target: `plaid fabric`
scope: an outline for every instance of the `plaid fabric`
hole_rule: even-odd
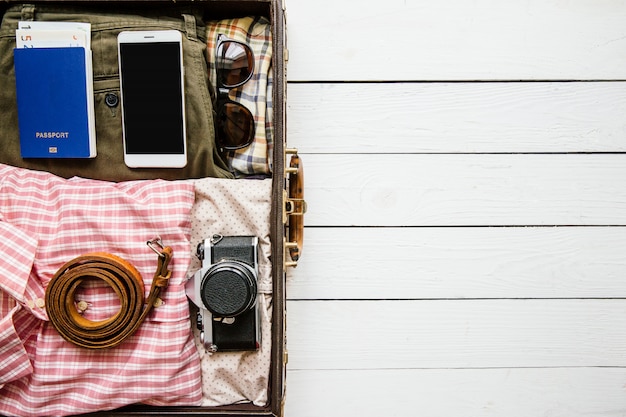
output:
[[[115,408],[139,402],[155,405],[198,405],[201,399],[201,379],[199,359],[191,336],[188,304],[184,289],[184,280],[190,261],[190,214],[194,200],[194,185],[188,182],[170,182],[161,180],[114,183],[76,178],[65,180],[47,173],[0,165],[0,287],[0,414],[16,416],[59,416]],[[131,262],[143,276],[147,297],[157,261],[156,255],[145,243],[158,235],[175,250],[171,265],[172,277],[162,296],[163,305],[153,310],[135,334],[116,348],[101,350],[79,348],[63,340],[48,321],[43,301],[47,284],[58,268],[74,257],[93,251],[111,252]],[[83,315],[91,321],[109,317],[119,309],[119,300],[109,287],[96,280],[82,284],[75,301],[86,301],[88,306]]]
[[[215,46],[217,35],[222,34],[232,39],[246,43],[250,46],[254,54],[255,62],[254,72],[252,78],[242,86],[230,91],[230,98],[246,106],[254,115],[256,126],[254,142],[246,148],[227,152],[226,158],[232,172],[238,177],[250,175],[267,175],[271,173],[272,138],[273,134],[271,114],[272,110],[271,81],[271,69],[272,46],[271,27],[268,19],[263,17],[246,17],[240,18],[206,22],[207,30],[209,77],[212,85],[216,86],[215,55]]]

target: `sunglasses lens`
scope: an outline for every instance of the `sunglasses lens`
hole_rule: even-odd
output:
[[[251,77],[253,70],[253,58],[251,49],[246,45],[232,41],[225,41],[218,44],[216,66],[220,84],[225,87],[233,88],[244,83]]]
[[[234,102],[226,102],[220,109],[217,119],[217,136],[220,146],[225,149],[238,149],[249,145],[254,138],[255,131],[254,124],[254,119],[252,114],[246,107]]]

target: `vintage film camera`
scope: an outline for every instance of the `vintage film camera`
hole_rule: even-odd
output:
[[[203,344],[208,351],[232,351],[257,350],[260,345],[260,327],[257,297],[258,257],[258,238],[253,236],[228,236],[214,235],[199,244],[197,248],[197,256],[202,262],[202,268],[193,275],[186,284],[186,294],[199,309],[197,316],[197,324]]]

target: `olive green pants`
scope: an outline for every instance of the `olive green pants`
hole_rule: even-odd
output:
[[[64,177],[77,176],[115,181],[156,178],[172,179],[214,177],[231,177],[215,146],[213,108],[209,90],[206,57],[206,31],[201,13],[191,9],[170,5],[166,7],[145,7],[141,10],[125,9],[120,5],[112,3],[108,6],[86,6],[82,7],[51,5],[15,5],[10,7],[4,15],[0,29],[0,163],[48,171]],[[15,45],[15,31],[20,20],[65,21],[87,22],[91,24],[94,80],[97,157],[92,159],[22,159],[20,153],[13,56]],[[185,93],[188,163],[184,169],[131,169],[124,164],[121,113],[119,99],[119,83],[117,49],[117,34],[123,30],[153,30],[172,29],[179,30],[183,36],[183,59],[185,70]]]

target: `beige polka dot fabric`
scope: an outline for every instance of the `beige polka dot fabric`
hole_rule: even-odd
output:
[[[255,352],[225,352],[207,353],[199,338],[199,333],[193,324],[195,341],[201,360],[203,395],[202,406],[216,406],[250,402],[258,406],[265,406],[268,400],[268,391],[271,345],[272,285],[270,255],[271,251],[270,233],[271,179],[257,180],[248,179],[234,180],[211,178],[204,178],[193,181],[196,188],[196,199],[192,212],[192,233],[191,238],[193,254],[189,273],[193,273],[201,267],[201,263],[195,255],[195,248],[198,243],[216,233],[224,236],[241,235],[251,235],[259,237],[259,268],[258,287],[261,294],[258,300],[261,317],[261,348]],[[195,310],[191,316],[195,318]]]

